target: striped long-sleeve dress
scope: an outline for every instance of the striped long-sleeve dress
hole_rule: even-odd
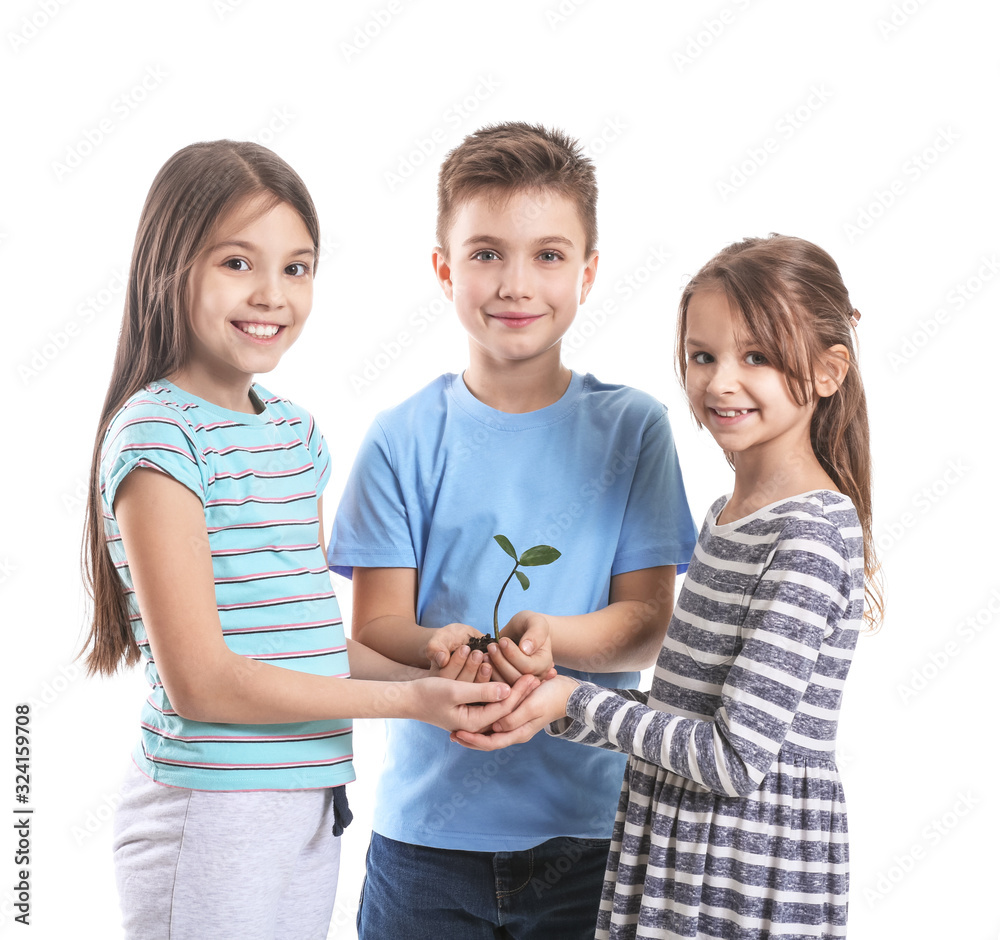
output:
[[[739,940],[842,937],[846,931],[848,880],[847,820],[834,753],[841,694],[862,619],[864,587],[860,522],[850,499],[836,492],[815,491],[771,505],[733,523],[715,524],[725,498],[711,506],[659,657],[648,699],[643,693],[614,691],[583,683],[569,698],[567,720],[549,730],[562,737],[630,754],[622,789],[598,921],[597,937],[636,938],[712,937]]]

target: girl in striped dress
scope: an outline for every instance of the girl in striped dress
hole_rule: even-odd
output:
[[[323,549],[322,492],[330,474],[330,451],[308,412],[256,385],[254,373],[271,371],[298,336],[310,311],[320,236],[314,206],[299,176],[271,151],[252,143],[219,141],[188,146],[168,160],[153,183],[139,222],[117,355],[93,453],[87,528],[86,576],[95,602],[87,661],[90,671],[108,673],[143,660],[150,688],[115,824],[115,868],[128,938],[325,938],[333,908],[339,861],[339,833],[350,818],[343,786],[352,779],[351,717],[414,717],[446,727],[481,727],[485,712],[505,713],[517,696],[501,684],[450,681],[484,677],[484,669],[460,650],[434,678],[346,640]]]
[[[568,740],[625,751],[630,757],[620,797],[597,929],[598,938],[728,938],[742,940],[843,937],[846,932],[848,885],[847,819],[835,758],[836,730],[843,688],[860,628],[878,621],[882,609],[872,548],[870,462],[865,398],[856,363],[853,330],[858,318],[834,260],[817,246],[797,238],[773,236],[734,243],[708,262],[688,284],[680,302],[677,363],[696,421],[709,430],[735,470],[733,493],[711,505],[659,656],[650,693],[608,690],[560,676],[545,683],[487,736],[458,731],[453,738],[470,747],[493,748],[525,740],[541,728]]]

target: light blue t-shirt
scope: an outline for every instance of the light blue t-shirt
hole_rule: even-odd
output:
[[[512,579],[500,604],[500,627],[522,608],[560,616],[587,613],[608,606],[611,576],[648,567],[687,564],[696,542],[665,407],[647,394],[574,373],[566,393],[551,406],[525,414],[500,413],[475,399],[460,377],[449,373],[377,418],[361,446],[336,515],[327,559],[334,571],[350,576],[353,566],[418,568],[417,622],[430,629],[461,621],[491,633],[494,603],[514,564],[492,537],[505,534],[519,553],[537,544],[553,544],[563,555],[549,566],[521,568],[531,581],[527,593]],[[388,720],[386,757],[377,792],[373,829],[394,840],[434,847],[484,851],[522,851],[555,836],[610,838],[624,766],[623,755],[576,746],[545,735],[493,754],[470,751],[450,742],[446,731],[417,721]],[[631,687],[638,683],[638,673],[582,673],[560,670],[609,687]],[[609,658],[625,638],[608,636]]]
[[[214,574],[217,608],[224,641],[235,653],[287,669],[321,676],[348,677],[349,671],[342,619],[319,541],[318,500],[329,478],[330,459],[324,439],[308,412],[256,385],[253,390],[263,410],[258,415],[231,411],[187,393],[168,381],[157,381],[133,395],[112,420],[102,446],[101,479],[106,539],[132,609],[132,624],[151,690],[142,710],[140,739],[132,755],[138,767],[155,781],[172,786],[210,790],[302,789],[338,786],[353,780],[351,721],[345,719],[258,725],[200,722],[184,718],[174,710],[159,675],[134,594],[131,575],[113,510],[118,485],[136,468],[158,469],[190,489],[203,505]]]

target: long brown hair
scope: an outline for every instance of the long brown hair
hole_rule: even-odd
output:
[[[800,405],[816,400],[810,431],[813,452],[838,488],[853,500],[862,526],[866,599],[865,621],[874,629],[882,621],[883,599],[872,531],[872,471],[866,398],[858,367],[855,325],[858,316],[836,263],[828,253],[811,242],[798,238],[773,234],[766,238],[748,238],[726,247],[702,267],[684,288],[679,306],[676,357],[677,370],[682,383],[686,381],[687,362],[685,349],[688,307],[693,294],[702,290],[720,290],[737,311],[747,332],[767,360],[784,374],[792,399]],[[826,349],[839,344],[849,351],[849,368],[837,392],[827,398],[814,395],[814,371]]]
[[[143,207],[134,244],[122,322],[110,382],[101,413],[93,449],[83,547],[83,578],[93,602],[93,618],[83,651],[88,672],[112,674],[122,662],[132,666],[141,657],[130,625],[128,601],[106,545],[100,481],[101,450],[110,421],[129,398],[150,382],[173,373],[185,363],[188,350],[187,292],[190,269],[209,244],[217,225],[236,209],[252,200],[260,215],[282,202],[298,211],[319,253],[319,226],[315,207],[303,182],[291,167],[270,150],[252,142],[221,140],[191,144],[174,154],[157,173]]]

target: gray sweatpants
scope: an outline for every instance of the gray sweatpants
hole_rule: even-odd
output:
[[[334,819],[332,789],[220,792],[168,787],[153,782],[132,764],[123,786],[114,826],[114,862],[127,940],[325,940],[333,911],[340,858],[340,839],[331,835]]]

